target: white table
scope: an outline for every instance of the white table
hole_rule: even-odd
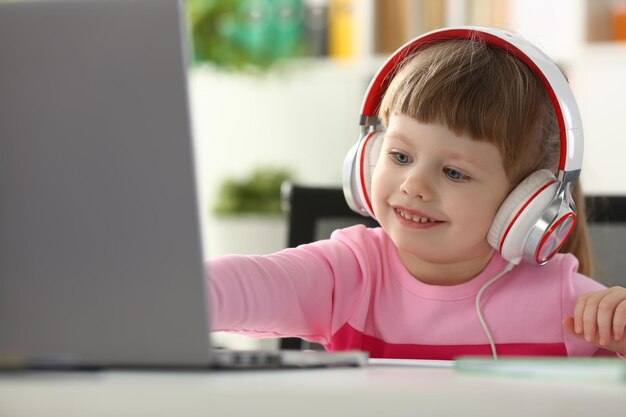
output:
[[[0,417],[138,416],[360,416],[524,416],[586,416],[626,416],[626,383],[594,383],[536,380],[460,374],[451,369],[442,369],[390,366],[369,366],[365,368],[263,371],[179,372],[131,372],[113,371],[85,373],[71,372],[33,372],[0,374]]]

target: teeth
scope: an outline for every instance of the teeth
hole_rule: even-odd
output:
[[[410,220],[417,223],[421,223],[434,222],[435,220],[423,217],[411,216],[408,214],[400,210],[397,211],[399,212],[400,216],[407,220]]]

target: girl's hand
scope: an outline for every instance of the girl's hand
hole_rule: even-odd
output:
[[[587,293],[578,299],[575,308],[573,317],[567,317],[563,320],[563,324],[567,331],[573,335],[603,348],[617,352],[623,355],[626,354],[626,339],[625,335],[626,323],[626,288],[616,286],[600,291]]]

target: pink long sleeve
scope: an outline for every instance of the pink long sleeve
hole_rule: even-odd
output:
[[[337,231],[327,240],[266,256],[225,256],[208,262],[214,330],[236,332],[259,337],[294,336],[321,343],[330,350],[360,349],[368,351],[372,357],[440,359],[450,359],[462,355],[491,355],[491,348],[475,311],[475,297],[480,288],[505,267],[506,261],[496,253],[480,274],[468,282],[453,286],[428,285],[413,277],[403,265],[391,240],[382,230],[357,226]],[[602,285],[576,272],[577,262],[573,256],[559,254],[544,267],[519,265],[488,288],[482,298],[482,313],[492,333],[499,356],[537,355],[574,356],[589,356],[599,351],[596,347],[568,336],[561,323],[563,317],[571,315],[577,298],[584,293],[601,289]]]
[[[251,256],[231,255],[215,259],[209,263],[212,304],[213,329],[230,331],[258,337],[273,337],[296,336],[320,343],[329,343],[333,330],[332,321],[335,314],[337,321],[344,321],[359,292],[361,279],[355,257],[348,247],[337,241],[324,241],[294,249],[290,249],[267,256]],[[350,299],[344,298],[340,304],[348,307],[340,311],[334,302],[338,293],[336,286],[337,277],[341,277],[342,293],[351,292]]]

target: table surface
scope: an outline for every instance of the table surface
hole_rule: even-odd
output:
[[[626,382],[598,382],[564,380],[548,381],[539,379],[463,374],[449,368],[432,368],[408,366],[371,365],[363,368],[250,371],[176,371],[18,372],[0,374],[0,416],[20,417],[123,416],[297,416],[404,416],[408,415],[467,416],[626,416]]]

